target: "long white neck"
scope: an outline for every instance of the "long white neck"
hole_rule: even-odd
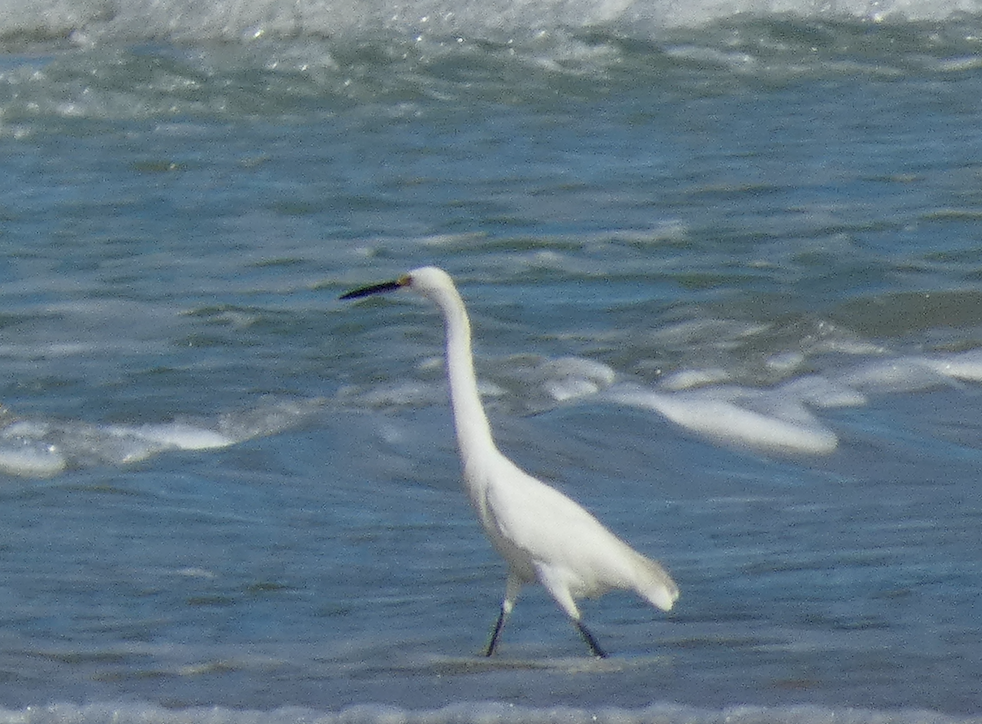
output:
[[[435,299],[443,313],[446,331],[446,361],[453,415],[459,450],[465,471],[476,458],[496,450],[493,440],[489,423],[479,395],[473,360],[470,324],[463,302],[455,289],[442,289]]]

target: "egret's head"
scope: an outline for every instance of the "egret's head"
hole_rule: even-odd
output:
[[[441,269],[434,267],[422,267],[411,271],[395,280],[372,285],[353,290],[342,295],[340,299],[344,300],[355,299],[375,294],[388,292],[403,288],[409,288],[426,297],[432,298],[455,288],[450,276]]]

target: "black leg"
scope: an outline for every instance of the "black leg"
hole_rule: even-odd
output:
[[[506,608],[503,604],[502,606],[485,653],[485,656],[489,657],[492,656],[497,645],[498,639],[507,617]]]
[[[502,601],[499,615],[495,625],[488,645],[485,654],[488,657],[492,656],[496,648],[500,634],[509,615],[513,609],[523,581],[510,570],[506,582],[506,588],[505,595]]]
[[[598,658],[606,658],[607,654],[600,647],[592,633],[590,632],[582,622],[578,620],[574,620],[573,622],[583,638],[589,646],[593,655]]]

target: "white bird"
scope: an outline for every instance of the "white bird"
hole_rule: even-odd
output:
[[[542,584],[574,624],[596,657],[607,656],[582,621],[576,598],[598,596],[613,588],[632,590],[656,607],[669,611],[679,594],[676,584],[660,564],[634,551],[573,500],[520,469],[496,448],[478,390],[473,361],[470,324],[465,306],[450,276],[438,267],[424,267],[412,271],[396,280],[358,289],[343,295],[340,299],[353,299],[406,287],[435,302],[443,314],[446,333],[446,364],[456,436],[468,494],[483,527],[493,546],[506,560],[509,568],[504,598],[485,654],[491,657],[522,585],[536,581]]]

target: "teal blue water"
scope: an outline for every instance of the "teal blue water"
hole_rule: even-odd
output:
[[[0,28],[0,402],[0,721],[301,720],[341,712],[366,719],[499,720],[558,717],[672,721],[828,721],[948,721],[981,713],[982,431],[977,412],[982,372],[982,17],[911,4],[898,13],[813,9],[728,17],[708,6],[670,22],[671,4],[452,5],[218,5],[209,10],[176,4],[23,8]],[[524,591],[495,660],[480,657],[504,588],[505,568],[482,535],[461,487],[442,366],[442,325],[436,310],[406,294],[345,304],[341,292],[433,263],[453,274],[472,314],[481,387],[502,450],[585,505],[633,546],[666,564],[683,593],[667,615],[624,593],[583,604],[586,620],[613,657],[597,663],[542,589]]]

